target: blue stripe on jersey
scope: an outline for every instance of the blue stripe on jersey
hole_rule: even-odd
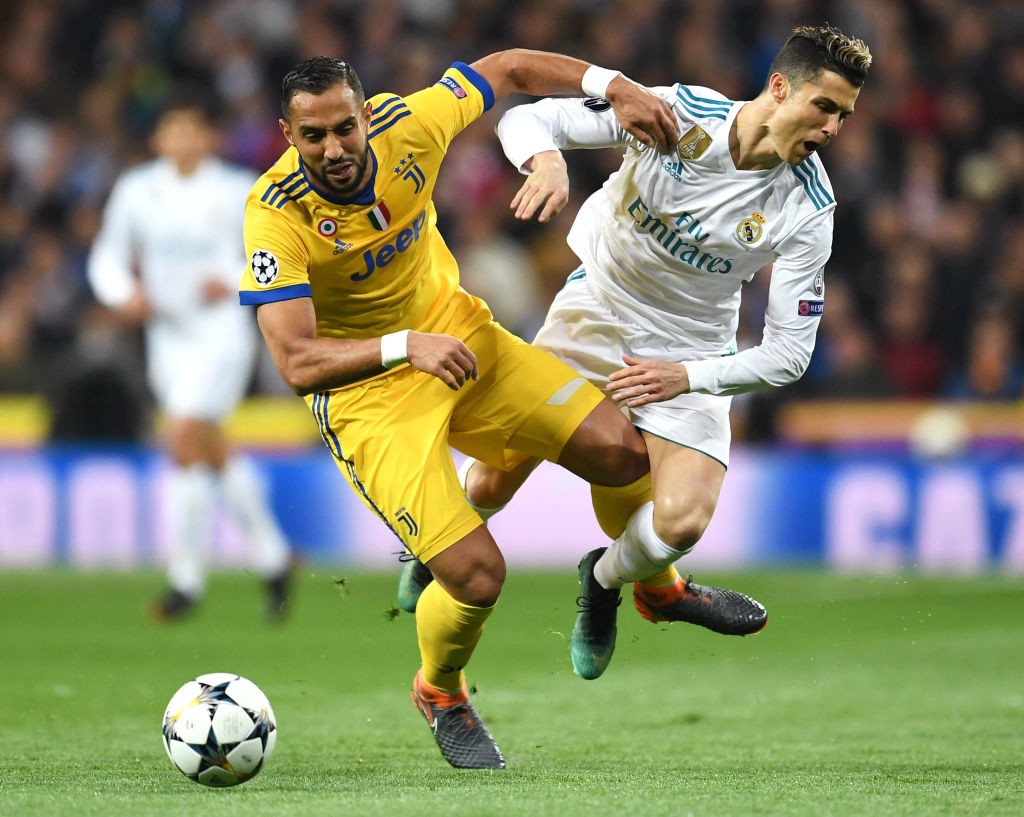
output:
[[[475,70],[468,65],[462,62],[456,61],[451,65],[461,72],[483,96],[484,108],[485,113],[494,105],[495,100],[493,90],[486,79]]]
[[[292,194],[307,182],[301,170],[294,173],[277,183],[278,187],[287,194]]]
[[[402,98],[398,96],[393,95],[387,97],[380,103],[379,107],[375,108],[372,112],[371,124],[377,124],[387,115],[395,109],[399,105],[404,105]]]
[[[348,479],[353,489],[359,493],[368,507],[377,515],[386,526],[401,542],[405,543],[398,531],[390,522],[387,516],[374,502],[357,474],[354,462],[344,457],[339,438],[330,426],[328,409],[329,401],[329,392],[318,392],[313,395],[312,411],[322,438],[334,457],[344,464]]]
[[[350,483],[354,489],[358,491],[367,505],[381,520],[386,526],[404,545],[405,543],[400,534],[390,522],[386,514],[373,502],[356,472],[354,463],[350,460],[342,459],[345,465]]]
[[[368,132],[367,137],[369,139],[373,138],[394,125],[398,121],[412,114],[407,106],[402,105],[386,122]]]
[[[292,183],[292,187],[288,190],[282,189],[279,183],[272,183],[267,189],[261,199],[265,203],[280,210],[283,205],[289,201],[296,201],[310,191],[310,187],[304,178],[300,178]]]
[[[373,111],[370,127],[374,132],[378,132],[390,126],[396,120],[409,113],[408,105],[399,97],[390,97],[383,103],[379,109]]]
[[[693,116],[700,118],[712,118],[725,120],[727,115],[733,104],[732,102],[695,96],[686,86],[679,86],[676,96],[682,103],[685,110]]]
[[[240,304],[244,306],[256,306],[304,297],[312,297],[311,284],[296,284],[263,291],[240,291],[239,296]]]
[[[826,205],[833,203],[834,200],[821,180],[818,165],[815,161],[809,160],[801,164],[809,168],[816,186],[825,200]]]
[[[680,85],[677,91],[677,95],[683,101],[698,106],[720,109],[726,112],[731,108],[734,103],[729,100],[718,99],[698,96],[688,86]]]
[[[337,456],[330,443],[324,430],[321,412],[321,405],[324,394],[321,392],[314,393],[312,403],[310,408],[317,425],[318,431],[324,444],[331,448],[332,455]]]
[[[337,459],[344,459],[339,439],[330,427],[328,410],[329,394],[325,392],[318,392],[314,394],[312,407],[314,416],[317,422],[322,439]]]
[[[357,474],[354,462],[344,457],[339,438],[330,426],[329,415],[329,392],[316,392],[313,397],[311,409],[318,426],[321,437],[326,445],[337,460],[344,464],[348,479],[353,489],[359,493],[368,507],[373,511],[396,537],[405,544],[400,534],[390,522],[387,516],[374,502]]]
[[[580,266],[569,275],[566,280],[566,283],[584,278],[586,277],[586,271],[584,267]]]
[[[279,209],[286,203],[289,201],[296,201],[311,191],[309,185],[304,183],[304,185],[300,189],[296,189],[293,193],[284,195],[280,202],[275,206]]]
[[[296,171],[278,182],[270,184],[261,199],[262,202],[269,203],[274,206],[274,202],[278,199],[284,187],[297,181],[301,181],[301,171]]]
[[[806,167],[809,162],[805,162],[800,165],[790,166],[791,171],[797,176],[809,198],[818,210],[825,208],[834,201],[825,188],[818,177],[816,168],[810,163],[811,170]]]

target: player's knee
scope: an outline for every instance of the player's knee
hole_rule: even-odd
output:
[[[503,569],[500,575],[487,571],[478,571],[466,585],[464,591],[463,603],[475,607],[491,607],[497,602],[501,592],[505,576]]]
[[[467,571],[461,578],[457,585],[448,587],[449,593],[458,601],[464,604],[475,607],[489,607],[494,605],[499,598],[505,577],[505,566],[503,560],[500,565],[481,565]]]
[[[654,529],[659,538],[675,550],[685,553],[690,551],[697,543],[703,535],[710,523],[712,513],[703,507],[681,503],[664,503],[661,509],[656,501],[654,512]]]
[[[490,607],[496,603],[500,594],[506,574],[505,562],[498,548],[484,549],[469,549],[463,548],[459,554],[447,551],[434,559],[428,565],[435,577],[455,600],[474,607]],[[446,558],[453,555],[457,558]]]

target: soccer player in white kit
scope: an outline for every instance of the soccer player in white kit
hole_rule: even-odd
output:
[[[624,532],[614,518],[598,518],[614,542],[587,554],[580,563],[581,597],[571,647],[574,670],[584,678],[597,678],[613,655],[619,587],[633,581],[635,607],[650,621],[691,621],[723,633],[742,635],[760,631],[768,617],[762,606],[740,593],[697,585],[680,577],[673,564],[695,546],[712,518],[729,461],[731,395],[765,387],[797,381],[808,366],[824,305],[824,268],[831,251],[834,195],[817,150],[830,142],[852,110],[872,59],[866,44],[829,26],[796,28],[773,62],[761,93],[751,102],[735,102],[708,88],[681,84],[652,89],[673,105],[681,137],[674,155],[638,149],[600,99],[548,99],[510,109],[499,123],[498,134],[510,162],[530,175],[512,202],[517,218],[547,221],[568,201],[568,177],[561,149],[623,147],[623,165],[582,205],[567,239],[582,263],[553,302],[545,324],[535,341],[608,391],[643,433],[650,454],[653,501],[639,484]],[[757,346],[739,351],[736,338],[742,285],[766,265],[773,265],[763,338]],[[475,462],[463,475],[470,503],[487,509],[506,503],[530,471],[530,463],[510,473]]]
[[[153,617],[170,620],[191,611],[203,594],[216,508],[222,499],[241,526],[252,549],[253,568],[266,581],[269,616],[277,618],[284,614],[290,568],[290,550],[268,503],[261,477],[246,457],[230,451],[221,423],[243,397],[255,364],[257,337],[252,315],[234,300],[238,277],[246,266],[243,241],[244,201],[257,175],[215,157],[215,130],[200,102],[184,98],[172,100],[161,114],[151,139],[156,158],[124,173],[112,189],[88,263],[88,278],[99,301],[145,329],[148,379],[154,397],[165,416],[166,444],[172,463],[168,497],[169,536],[168,591],[152,606]]]

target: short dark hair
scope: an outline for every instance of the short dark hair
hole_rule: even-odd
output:
[[[768,76],[779,73],[787,77],[794,88],[815,79],[822,70],[837,73],[855,87],[862,88],[873,60],[868,46],[862,40],[848,36],[832,25],[797,27],[769,66]]]
[[[362,104],[366,99],[361,81],[352,65],[344,60],[325,56],[317,56],[308,59],[294,67],[282,78],[280,103],[283,116],[288,119],[291,99],[300,91],[318,95],[338,84],[348,84],[356,95],[358,104]]]

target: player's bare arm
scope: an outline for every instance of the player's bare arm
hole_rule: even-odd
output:
[[[590,64],[565,55],[522,49],[511,49],[491,54],[473,63],[471,67],[483,76],[491,86],[497,100],[511,93],[521,93],[536,96],[567,95],[581,95],[583,77]],[[676,120],[668,103],[647,89],[618,74],[610,81],[604,94],[624,129],[646,147],[656,147],[663,152],[674,150],[679,138]]]
[[[569,199],[569,178],[566,163],[560,151],[555,150],[538,153],[523,165],[530,173],[513,199],[510,206],[518,220],[530,220],[536,213],[538,222],[545,223],[562,211]]]
[[[382,361],[380,338],[358,339],[323,338],[317,336],[315,311],[310,297],[263,304],[257,310],[258,323],[275,365],[287,385],[300,396],[321,390],[343,386],[385,371]],[[451,389],[457,390],[470,379],[476,379],[478,375],[476,358],[462,341],[449,335],[409,332],[407,339],[407,361],[419,370],[439,378]]]
[[[611,374],[606,389],[614,401],[632,407],[669,400],[681,394],[689,392],[690,384],[685,364],[659,360],[648,360],[636,358],[629,355],[622,355],[626,367]]]

